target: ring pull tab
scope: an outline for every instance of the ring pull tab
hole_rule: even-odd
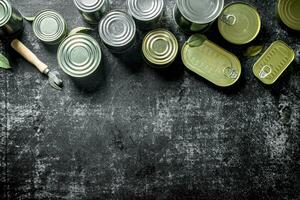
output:
[[[237,70],[232,67],[228,67],[224,68],[224,72],[223,70],[225,76],[228,78],[233,79],[237,79],[239,75],[237,71]]]
[[[259,74],[259,77],[263,79],[270,75],[272,72],[272,68],[268,65],[264,65]]]
[[[231,14],[223,14],[221,18],[222,21],[228,25],[232,26],[236,24],[237,20],[236,16],[235,16]]]

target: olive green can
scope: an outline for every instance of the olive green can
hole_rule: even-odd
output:
[[[278,0],[277,3],[276,12],[277,10],[277,15],[284,24],[291,29],[292,29],[296,31],[300,31],[300,1],[298,0]]]

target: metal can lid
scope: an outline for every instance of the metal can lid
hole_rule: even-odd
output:
[[[278,13],[280,17],[284,24],[285,24],[290,28],[295,30],[300,31],[300,1],[298,0],[279,0],[278,3]]]
[[[62,38],[62,36],[66,34],[66,23],[62,16],[60,14],[53,10],[44,10],[39,13],[35,18],[34,22],[33,23],[33,30],[36,36],[41,40],[45,42],[50,42],[48,43],[56,42]]]
[[[74,0],[74,3],[78,9],[84,12],[94,12],[99,10],[106,2],[106,0]]]
[[[0,3],[0,27],[4,26],[9,20],[12,14],[12,7],[10,3],[6,0],[1,0]]]
[[[177,7],[183,16],[188,20],[194,23],[199,24],[206,24],[211,22],[215,20],[219,16],[222,11],[224,4],[224,0],[177,0]]]
[[[150,32],[146,35],[143,41],[142,50],[145,57],[149,62],[155,65],[167,65],[174,61],[177,55],[179,47],[178,42],[174,34],[167,30],[163,29],[159,29]]]
[[[95,39],[88,35],[79,33],[68,37],[61,43],[58,49],[57,57],[59,65],[65,73],[73,77],[81,78],[86,77],[90,75],[96,71],[99,66],[101,62],[102,56],[100,47],[98,43]]]
[[[129,0],[127,1],[129,13],[136,19],[143,21],[147,21],[152,20],[160,16],[163,10],[164,6],[164,0]]]
[[[110,12],[106,15],[104,16],[99,25],[99,31],[100,37],[104,43],[110,46],[115,47],[121,47],[125,46],[129,44],[134,40],[136,32],[136,26],[134,21],[132,17],[124,12],[115,10]]]
[[[218,27],[221,34],[226,40],[234,44],[243,45],[241,44],[246,44],[250,42],[256,38],[260,31],[261,27],[261,19],[259,14],[256,8],[248,4],[241,2],[233,3],[228,5],[223,11],[218,20]]]

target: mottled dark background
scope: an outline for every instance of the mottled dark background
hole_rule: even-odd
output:
[[[79,88],[59,69],[56,59],[56,50],[43,45],[33,34],[30,24],[26,23],[26,27],[22,39],[42,60],[61,73],[66,85],[62,92],[55,91],[47,83],[46,78],[39,74],[37,70],[1,43],[1,51],[9,55],[14,69],[8,71],[0,70],[0,184],[0,199],[14,200],[19,199],[64,199],[68,200],[87,199],[155,199],[159,200],[172,199],[237,199],[267,199],[290,200],[300,199],[300,67],[293,63],[277,84],[271,87],[266,87],[257,80],[252,73],[252,67],[257,58],[244,58],[241,52],[246,48],[229,45],[221,38],[215,27],[207,34],[208,38],[236,54],[241,60],[243,67],[243,76],[240,82],[233,88],[223,91],[185,69],[179,59],[170,69],[161,71],[148,68],[136,52],[121,56],[112,55],[104,46],[102,51],[105,57],[100,86],[94,92],[86,92]],[[279,38],[295,48],[300,46],[299,34],[291,31],[279,23],[275,15],[275,1],[247,0],[260,10],[263,27],[260,37],[252,44],[263,44],[268,45]],[[11,0],[24,15],[31,15],[45,8],[57,9],[66,19],[70,29],[84,24],[71,0]],[[165,0],[167,7],[162,24],[175,33],[181,44],[186,40],[186,36],[176,27],[172,18],[172,10],[175,0]],[[125,9],[125,0],[111,0],[112,8]],[[145,33],[139,33],[139,42]],[[97,33],[92,34],[99,40]]]

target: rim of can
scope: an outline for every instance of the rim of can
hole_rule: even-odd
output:
[[[0,27],[1,27],[6,24],[9,20],[12,14],[12,7],[10,3],[6,0],[1,0],[0,3]]]
[[[258,35],[261,29],[261,18],[259,13],[256,8],[252,5],[244,2],[235,2],[227,5],[223,10],[219,18],[218,19],[218,28],[220,33],[223,37],[225,39],[230,42],[234,44],[241,45],[246,44],[254,40]],[[234,8],[234,6],[243,6],[243,8],[236,9],[237,13],[236,14],[242,15],[241,19],[237,18],[236,17],[232,12],[229,14],[225,14],[230,8]],[[226,15],[234,18],[237,24],[231,25],[233,24],[226,24],[226,22],[224,22],[222,17]],[[239,30],[246,30],[244,29],[248,30],[241,33]],[[247,27],[242,27],[240,26],[245,26],[243,25],[247,25]],[[248,21],[244,21],[245,18]],[[242,12],[240,11],[243,10]]]
[[[290,28],[295,30],[300,31],[300,14],[299,16],[300,1],[298,0],[279,0],[278,3],[278,12],[279,16],[283,22],[285,24]],[[293,4],[298,3],[296,6]]]
[[[34,33],[41,41],[50,43],[52,42],[56,42],[63,38],[61,37],[66,34],[67,25],[63,17],[56,11],[49,9],[42,11],[38,13],[33,22],[33,29]]]
[[[128,11],[135,19],[143,21],[149,21],[155,19],[161,15],[163,11],[164,5],[164,0],[127,0]]]
[[[218,18],[222,11],[224,6],[224,0],[176,0],[176,5],[182,15],[188,20],[194,23],[199,24],[206,24],[211,22]],[[199,5],[203,3],[202,7]],[[204,15],[200,13],[202,13],[207,13]]]
[[[174,34],[169,31],[165,29],[157,29],[148,33],[144,38],[142,46],[142,50],[145,58],[152,64],[157,65],[166,65],[171,63],[175,60],[179,50],[179,45],[177,40]]]
[[[134,40],[136,33],[136,26],[135,22],[131,16],[124,12],[119,10],[114,10],[105,15],[100,22],[99,27],[99,34],[102,41],[106,44],[112,47],[121,47],[125,46],[129,44]]]
[[[79,10],[85,12],[89,13],[97,11],[108,1],[106,0],[73,0],[74,2],[74,3]]]
[[[66,38],[60,45],[58,49],[57,56],[58,63],[61,69],[67,74],[72,77],[79,78],[86,77],[92,74],[97,70],[100,65],[102,58],[102,52],[99,43],[95,39],[90,36],[86,34],[78,33],[79,34],[72,35]]]

